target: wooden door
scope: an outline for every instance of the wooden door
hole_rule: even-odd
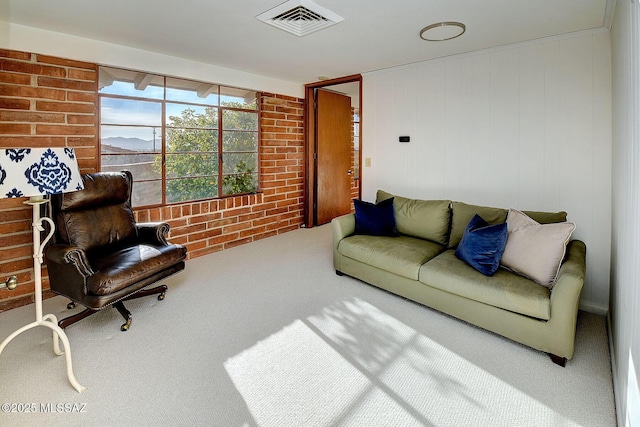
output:
[[[315,225],[325,224],[335,217],[349,213],[351,209],[351,128],[352,124],[351,115],[351,99],[347,96],[325,90],[318,89],[316,96],[316,152],[316,218]]]

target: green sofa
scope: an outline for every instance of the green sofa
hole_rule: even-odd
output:
[[[501,267],[492,277],[484,275],[456,257],[455,250],[470,219],[477,213],[490,224],[505,222],[508,209],[478,206],[447,200],[419,200],[400,197],[378,190],[376,203],[394,197],[393,208],[399,237],[355,234],[355,213],[335,218],[332,222],[334,267],[338,275],[347,275],[468,322],[538,350],[548,353],[553,361],[562,366],[573,357],[577,312],[586,269],[586,248],[584,242],[577,240],[570,240],[556,280],[551,289]],[[566,221],[566,212],[551,213],[523,211],[531,218],[542,224],[556,223]]]

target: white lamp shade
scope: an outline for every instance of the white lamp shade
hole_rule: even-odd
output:
[[[6,198],[27,197],[70,192],[84,189],[83,183],[73,148],[59,147],[57,148],[28,148],[6,149],[0,150],[0,198]]]

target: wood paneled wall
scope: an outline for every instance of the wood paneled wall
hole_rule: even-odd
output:
[[[372,166],[363,170],[363,199],[372,201],[378,188],[400,195],[426,199],[451,199],[468,203],[519,209],[553,211],[565,210],[577,225],[574,237],[587,243],[588,273],[581,300],[582,308],[605,314],[608,306],[611,227],[611,56],[609,32],[600,30],[429,61],[363,75],[363,159],[371,158]],[[411,143],[398,143],[399,135],[411,135]]]

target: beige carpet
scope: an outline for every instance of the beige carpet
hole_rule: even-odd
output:
[[[23,334],[11,342],[0,356],[0,402],[12,410],[35,409],[34,413],[0,412],[0,426],[322,426],[615,426],[615,412],[605,322],[603,317],[580,312],[575,356],[564,369],[553,364],[546,355],[349,278],[336,276],[331,263],[331,230],[326,226],[296,231],[189,261],[186,270],[170,279],[166,300],[158,301],[153,297],[128,302],[135,319],[128,333],[119,331],[122,320],[115,309],[107,310],[68,328],[76,377],[88,389],[80,395],[67,383],[64,358],[53,355],[49,330],[41,327]],[[0,340],[33,319],[33,305],[0,314]],[[44,310],[61,318],[67,313],[65,299],[58,297],[45,301]]]

